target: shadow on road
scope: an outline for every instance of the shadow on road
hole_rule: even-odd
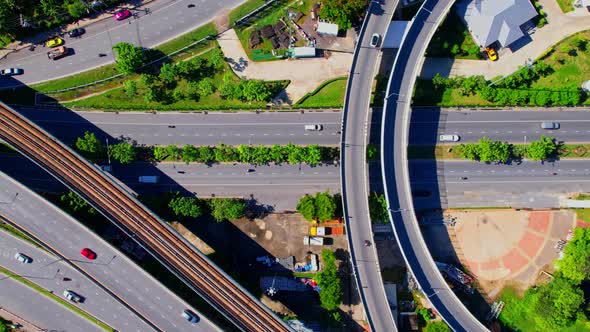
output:
[[[227,221],[219,223],[206,217],[183,222],[186,227],[215,251],[210,258],[258,299],[263,292],[260,287],[260,277],[278,275],[293,279],[295,274],[289,270],[266,269],[256,262],[256,257],[267,256],[274,257],[247,234],[233,224]],[[173,220],[167,205],[166,197],[170,198],[177,193],[183,196],[198,196],[198,193],[188,191],[156,167],[154,162],[141,163],[141,169],[131,177],[127,176],[125,185],[138,194],[142,202],[165,220]],[[66,192],[67,188],[29,160],[13,152],[0,153],[0,170],[32,189],[41,193],[56,205],[60,205],[60,194]],[[225,330],[234,330],[233,325],[226,320],[209,305],[198,297],[153,258],[137,246],[129,256],[168,287],[178,294]],[[110,144],[129,140],[123,136],[113,137],[74,112],[62,107],[44,107],[45,112],[59,112],[64,121],[79,123],[76,127],[70,125],[46,127],[42,120],[35,123],[60,140],[68,142],[73,149],[73,142],[87,131],[93,132],[102,143],[108,139]],[[275,298],[282,302],[288,312],[294,313],[300,320],[321,322],[325,325],[332,324],[332,316],[319,306],[319,295],[311,290],[303,292],[280,292]],[[99,214],[92,214],[86,210],[72,215],[95,232],[110,239],[111,243],[120,247],[127,246],[131,239],[109,223]],[[245,194],[243,198],[249,206],[249,212],[246,219],[261,218],[275,211],[273,207],[258,201],[254,196]],[[159,185],[152,185],[133,180],[142,175],[159,176]],[[112,162],[112,173],[113,177],[119,177],[128,166]],[[14,106],[15,109],[25,116],[39,108],[34,106]],[[345,295],[346,303],[357,304],[359,300],[354,290]],[[345,321],[349,330],[362,330],[354,321]],[[95,160],[97,165],[107,165],[108,159]],[[48,96],[37,96],[47,102],[52,102]],[[30,89],[24,92],[34,96],[34,90]],[[245,220],[241,222],[252,222]]]

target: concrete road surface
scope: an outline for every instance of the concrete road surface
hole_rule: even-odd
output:
[[[580,142],[590,142],[590,111],[586,110],[556,111],[486,111],[482,110],[472,111],[441,111],[437,109],[429,109],[417,108],[412,113],[410,135],[410,144],[432,144],[438,140],[438,135],[445,134],[455,134],[460,136],[460,143],[476,141],[484,136],[497,140],[519,143],[529,142],[537,139],[542,135],[554,137],[559,141],[564,141],[569,143]],[[557,130],[545,130],[540,128],[541,122],[560,122],[561,128]]]
[[[3,308],[48,331],[72,331],[99,332],[104,331],[96,325],[78,315],[47,297],[38,293],[27,286],[4,275],[0,273],[0,302]]]
[[[440,207],[438,193],[442,192],[444,206],[453,207],[502,206],[525,207],[558,207],[560,195],[571,192],[590,191],[590,160],[563,160],[552,163],[524,162],[520,165],[500,165],[461,161],[437,162],[433,161],[410,161],[411,182],[416,207]],[[210,167],[201,164],[163,163],[154,165],[147,163],[135,163],[125,166],[114,166],[113,174],[135,191],[144,194],[156,194],[173,190],[195,192],[201,197],[220,196],[250,198],[251,193],[258,204],[273,206],[275,211],[294,210],[299,198],[306,193],[314,193],[320,191],[340,192],[339,166],[329,165],[313,167],[302,165],[301,171],[297,165],[283,165],[257,166],[242,164],[220,164]],[[63,186],[36,166],[20,155],[0,154],[0,169],[36,190],[60,192],[66,190]],[[373,189],[381,190],[380,167],[378,163],[371,163],[369,174]],[[138,175],[157,175],[161,178],[158,184],[142,184],[138,182]],[[255,169],[253,173],[247,173],[246,169]],[[459,180],[466,176],[469,180]]]
[[[83,310],[114,328],[121,331],[154,331],[152,328],[91,281],[55,256],[7,233],[0,231],[0,265],[30,280],[45,289],[50,291],[66,300],[62,293],[67,289],[75,292],[85,298],[83,302],[76,305]],[[32,258],[33,262],[29,264],[21,263],[14,258],[15,253],[22,253]],[[37,308],[33,307],[21,314],[29,320],[34,321]],[[47,322],[56,327],[62,324],[59,318],[55,317]],[[72,321],[73,317],[67,317],[65,324]],[[54,306],[63,306],[50,299]],[[7,198],[3,191],[1,195],[3,199]],[[41,214],[37,217],[46,221]],[[70,281],[63,281],[63,278],[70,278]],[[39,294],[34,297],[46,297]],[[78,315],[72,311],[72,315]],[[3,307],[6,302],[2,302]],[[79,260],[84,259],[80,256]]]
[[[223,12],[240,4],[244,0],[224,0],[216,1],[194,0],[159,0],[131,12],[136,16],[118,22],[112,18],[106,19],[92,24],[85,28],[87,33],[78,38],[64,37],[66,47],[70,48],[70,55],[54,61],[48,59],[46,53],[49,49],[39,45],[33,53],[26,49],[15,53],[9,54],[7,58],[0,60],[0,67],[16,67],[24,69],[24,74],[13,79],[0,79],[0,88],[12,87],[23,83],[31,84],[67,76],[114,62],[112,46],[120,42],[129,42],[139,46],[150,48],[190,31],[204,24]],[[188,4],[195,4],[195,8],[187,8]],[[98,53],[106,53],[106,57],[99,57]],[[149,8],[149,13],[145,10]]]
[[[199,314],[200,320],[198,324],[191,324],[179,315],[187,308],[198,312],[177,296],[172,293],[123,254],[63,212],[26,188],[5,176],[0,176],[0,213],[26,230],[69,259],[71,264],[75,265],[125,302],[160,331],[219,331],[206,317]],[[73,274],[72,268],[61,267],[54,263],[61,259],[43,259],[37,254],[30,256],[39,263],[29,265],[34,269],[27,273],[36,273],[50,280],[57,277],[60,287],[72,287],[88,299],[80,306],[121,331],[140,331],[153,330],[149,325],[135,316],[131,317],[131,312],[93,283],[77,274]],[[97,255],[96,260],[89,261],[80,254],[80,250],[85,247],[91,248]],[[72,281],[60,281],[64,277],[71,277]]]
[[[72,143],[86,131],[96,132],[103,139],[107,136],[116,138],[123,137],[132,139],[139,144],[156,145],[177,144],[216,145],[222,142],[227,145],[251,144],[262,145],[285,144],[289,143],[302,144],[337,145],[340,139],[341,121],[341,113],[330,111],[288,112],[262,112],[258,114],[253,112],[235,113],[154,113],[74,112],[65,110],[37,110],[33,108],[17,108],[21,113],[66,143]],[[324,128],[320,131],[304,131],[305,124],[321,124]]]
[[[371,89],[379,62],[381,53],[379,49],[370,45],[373,34],[379,34],[382,41],[398,4],[398,0],[388,0],[384,1],[371,1],[369,7],[364,28],[360,33],[350,74],[345,99],[341,148],[341,155],[343,166],[341,174],[343,201],[343,211],[348,233],[348,242],[355,279],[358,288],[370,329],[376,331],[394,331],[398,329],[385,293],[377,253],[375,246],[367,246],[365,241],[371,241],[373,236],[367,198],[369,183],[366,160],[365,148],[368,142],[370,123],[370,109]]]

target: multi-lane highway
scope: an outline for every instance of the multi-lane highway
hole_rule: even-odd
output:
[[[86,131],[96,132],[100,138],[128,138],[140,144],[153,145],[178,144],[215,145],[221,142],[228,145],[251,144],[267,145],[292,143],[299,144],[338,145],[340,140],[342,113],[338,111],[277,112],[213,113],[156,113],[75,112],[67,110],[52,110],[24,107],[18,108],[21,113],[65,142],[72,143]],[[530,111],[522,110],[514,111],[494,110],[461,111],[419,108],[412,113],[410,135],[410,144],[436,144],[440,134],[458,134],[463,142],[476,141],[484,135],[492,139],[518,143],[537,139],[541,135],[549,135],[561,141],[572,142],[586,142],[590,129],[589,111],[579,110],[553,111]],[[542,130],[539,124],[544,121],[558,121],[562,127],[558,130]],[[304,131],[304,124],[323,124],[323,131]],[[372,136],[379,137],[381,127],[372,125],[369,130]],[[372,112],[382,112],[379,108]]]
[[[130,235],[173,273],[214,306],[236,325],[244,329],[265,330],[288,330],[286,324],[226,274],[158,217],[149,211],[133,196],[115,183],[81,157],[69,149],[56,139],[6,105],[0,102],[0,138],[22,153],[86,199],[104,215]]]
[[[2,231],[0,235],[0,265],[50,291],[67,301],[62,294],[65,289],[71,290],[84,297],[84,302],[75,305],[110,326],[120,331],[157,331],[140,319],[131,311],[118,302],[106,292],[62,260],[31,244]],[[41,318],[49,325],[42,326],[48,330],[73,328],[72,323],[79,320],[64,314],[52,318],[41,314]],[[27,311],[20,311],[18,315],[35,322],[38,308],[42,314],[43,308],[38,306],[41,300],[37,298],[45,296],[37,293],[34,306],[30,306]],[[17,261],[13,256],[19,252],[25,254],[33,259],[32,263],[26,264]],[[17,298],[2,302],[2,306],[9,305],[16,306],[21,301]],[[40,218],[41,215],[37,215],[37,219],[42,219],[46,222],[51,219]],[[80,256],[74,258],[80,261],[85,258]],[[96,263],[106,265],[106,261]],[[52,306],[61,306],[55,302]],[[9,198],[2,195],[3,200]]]
[[[407,147],[409,143],[410,119],[411,110],[410,105],[416,78],[419,72],[428,43],[454,2],[453,0],[426,0],[416,14],[404,36],[388,82],[382,123],[381,142],[381,157],[383,182],[390,217],[397,241],[404,258],[416,281],[436,310],[450,327],[455,331],[485,331],[486,329],[468,310],[448,286],[435,264],[422,235],[414,209],[411,188],[407,155]]]
[[[499,140],[517,143],[529,142],[537,139],[542,135],[550,136],[569,143],[578,142],[588,142],[590,133],[590,111],[586,110],[554,111],[523,110],[515,111],[488,111],[484,110],[470,111],[442,111],[435,109],[418,108],[412,111],[410,130],[410,144],[435,144],[439,134],[456,134],[460,136],[460,142],[469,142],[476,141],[481,137],[486,136],[494,140]],[[545,130],[540,128],[541,122],[559,122],[561,127],[557,130]]]
[[[147,329],[160,331],[196,329],[206,331],[218,331],[217,327],[205,317],[201,318],[199,326],[195,327],[180,317],[180,313],[186,309],[197,311],[171,292],[124,255],[64,212],[4,174],[0,173],[0,201],[6,203],[0,205],[0,215],[8,219],[68,259],[68,270],[75,274],[77,281],[61,283],[62,285],[85,284],[97,288],[87,277],[91,277],[100,285],[115,295],[135,311],[134,320],[130,319],[129,323],[137,321],[136,325],[126,325],[125,317],[121,316],[124,321],[115,321],[122,332],[129,329],[138,330]],[[101,289],[101,296],[113,303],[100,310],[101,314],[111,314],[117,317],[117,310],[130,311]],[[82,247],[88,247],[97,253],[98,258],[94,261],[88,261],[79,254]],[[55,272],[55,268],[45,271],[39,271],[49,275]],[[88,298],[92,304],[95,291],[91,291]],[[65,269],[61,268],[63,277],[70,277],[71,272],[64,274]],[[84,271],[84,275],[70,267],[70,265]],[[150,325],[140,320],[137,316],[144,318]],[[54,257],[52,261],[63,261],[58,257]]]
[[[105,65],[114,61],[111,49],[114,44],[121,42],[129,42],[139,46],[148,47],[153,47],[204,24],[224,11],[241,4],[243,0],[200,1],[190,0],[159,0],[131,12],[138,18],[131,18],[121,21],[117,21],[110,17],[92,24],[86,27],[86,33],[79,38],[64,37],[66,42],[65,46],[71,49],[70,55],[55,61],[49,60],[46,54],[48,48],[39,46],[32,52],[26,49],[10,54],[4,59],[0,60],[0,67],[16,67],[24,69],[24,74],[15,80],[5,80],[0,77],[0,88],[12,87],[23,83],[30,84],[54,79]],[[186,8],[191,3],[195,4],[195,8]],[[106,57],[99,57],[98,53],[106,53]],[[149,13],[145,10],[149,8]]]
[[[262,112],[258,114],[254,112],[234,113],[156,113],[73,112],[68,110],[41,110],[27,107],[18,109],[21,113],[65,142],[72,143],[87,130],[98,133],[101,138],[107,136],[115,138],[123,137],[131,139],[140,144],[153,145],[178,144],[215,145],[221,142],[227,145],[251,144],[262,145],[285,144],[290,142],[297,144],[337,145],[339,143],[341,126],[341,113],[332,111],[282,112]],[[307,124],[321,124],[324,128],[320,131],[307,131],[303,128]]]
[[[398,0],[387,0],[385,1],[371,1],[358,40],[348,81],[342,120],[341,157],[342,166],[341,179],[344,218],[347,228],[348,244],[356,282],[364,307],[367,320],[372,331],[396,331],[397,327],[385,293],[376,249],[372,242],[372,226],[369,214],[368,201],[368,185],[366,155],[366,146],[368,142],[369,114],[369,106],[373,82],[379,60],[380,50],[370,45],[371,36],[376,33],[383,37],[386,32],[398,3]]]
[[[48,331],[73,331],[100,332],[104,330],[61,305],[55,303],[54,300],[38,293],[27,286],[0,273],[0,302],[4,309],[25,319],[29,322]]]

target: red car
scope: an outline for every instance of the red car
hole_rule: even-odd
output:
[[[115,19],[119,21],[122,20],[123,20],[131,16],[132,15],[130,11],[126,9],[122,9],[114,14]]]
[[[90,260],[94,260],[96,257],[97,256],[95,252],[88,248],[83,248],[80,253],[82,253],[80,254]]]

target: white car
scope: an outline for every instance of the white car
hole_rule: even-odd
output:
[[[63,292],[63,296],[67,299],[71,301],[76,303],[80,303],[84,301],[84,298],[78,294],[70,290],[66,290]]]
[[[379,34],[375,33],[371,36],[370,45],[373,47],[377,47],[379,43],[380,39],[381,38]]]
[[[199,317],[194,313],[190,310],[186,309],[188,310],[184,310],[181,315],[188,321],[191,323],[196,323],[199,321]]]
[[[16,253],[14,257],[15,257],[15,259],[23,263],[28,264],[33,262],[32,258],[24,254],[20,253]]]
[[[1,69],[0,71],[0,75],[7,76],[9,76],[22,75],[24,71],[22,70],[24,69],[16,68],[8,68],[6,69]]]
[[[459,135],[451,135],[448,134],[444,135],[440,135],[439,137],[439,141],[442,142],[456,142],[460,140],[460,139]]]
[[[323,130],[323,126],[320,124],[307,124],[309,125],[305,125],[305,127],[304,127],[306,131],[319,131]]]

